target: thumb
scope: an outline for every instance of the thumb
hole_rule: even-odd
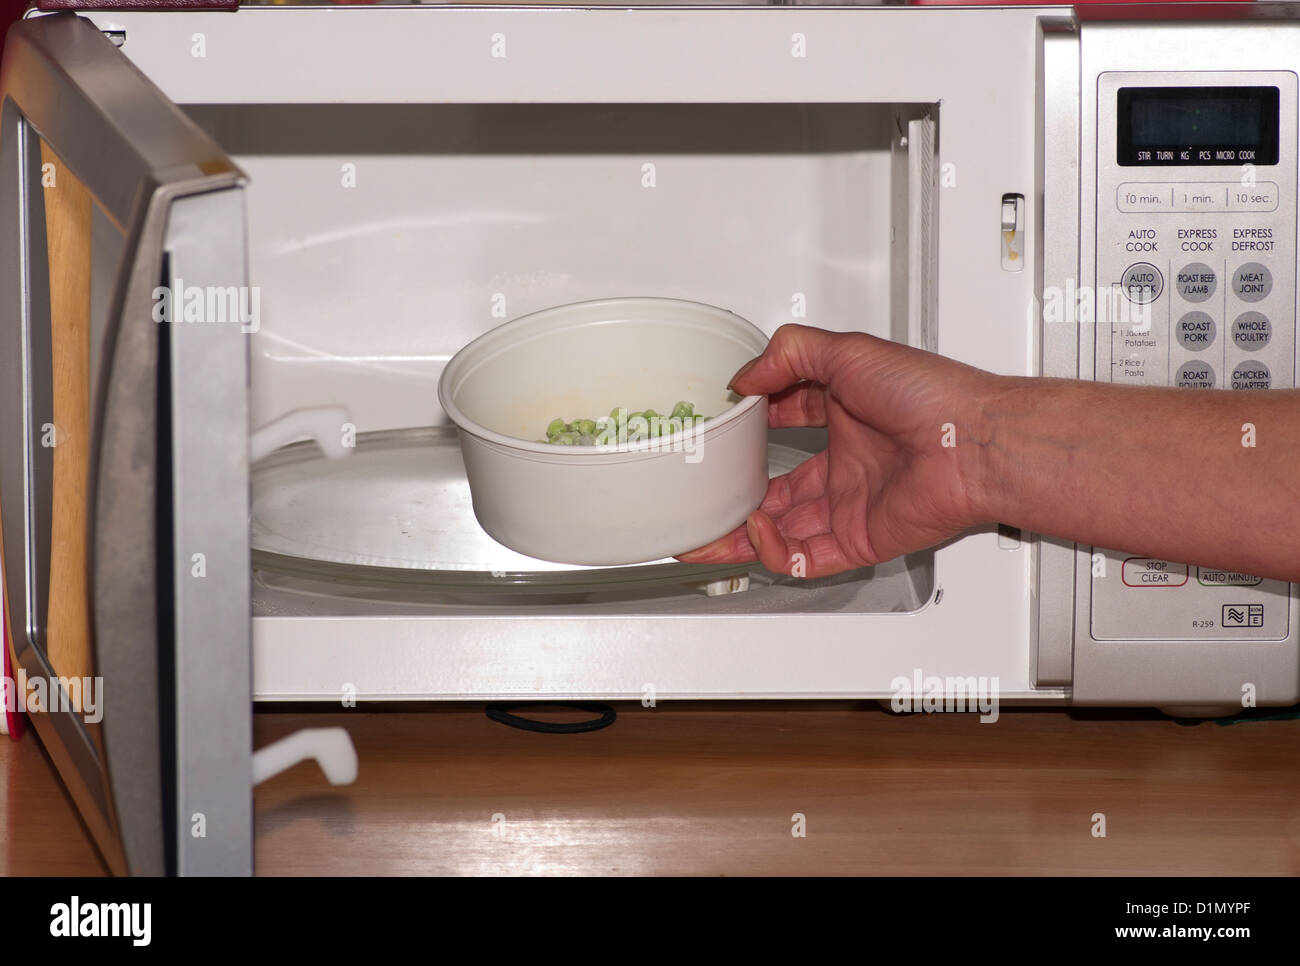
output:
[[[765,395],[779,392],[803,380],[830,385],[836,372],[854,355],[855,347],[860,354],[862,333],[838,333],[803,325],[787,324],[778,329],[762,354],[741,367],[728,386],[740,395]]]

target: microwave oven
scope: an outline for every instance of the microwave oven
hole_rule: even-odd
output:
[[[560,303],[639,294],[725,306],[769,332],[789,321],[892,338],[1001,373],[1191,387],[1296,384],[1298,8],[1280,4],[1107,7],[583,6],[403,5],[34,13],[10,32],[3,63],[0,141],[0,491],[7,625],[15,666],[31,678],[102,680],[102,720],[54,706],[28,710],[111,869],[135,872],[248,872],[251,868],[251,700],[285,702],[891,698],[927,680],[949,704],[974,682],[992,682],[1002,705],[1147,706],[1195,716],[1298,701],[1298,589],[1294,585],[993,527],[873,568],[810,582],[749,567],[568,568],[528,560],[495,545],[474,523],[456,443],[434,389],[444,363],[465,343],[505,320]],[[824,443],[816,431],[772,431],[772,472],[789,469]],[[1268,344],[1244,348],[1231,329],[1246,310],[1268,319]],[[1115,321],[1101,306],[1149,305],[1146,329]]]

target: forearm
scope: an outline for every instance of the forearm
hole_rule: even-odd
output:
[[[971,497],[979,517],[1093,546],[1300,581],[1300,389],[1253,392],[1176,390],[1045,379],[997,378],[988,394],[975,402]]]

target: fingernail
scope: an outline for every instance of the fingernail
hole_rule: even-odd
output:
[[[730,389],[734,387],[734,384],[756,365],[760,357],[756,357],[745,364],[736,372],[728,383],[726,388]]]
[[[755,522],[753,513],[746,520],[746,529],[748,538],[756,553],[761,558],[761,549],[758,528]]]

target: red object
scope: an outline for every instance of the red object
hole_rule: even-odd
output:
[[[15,687],[10,656],[10,640],[7,611],[3,604],[3,587],[0,585],[0,644],[3,650],[3,673],[8,687]],[[25,0],[0,0],[0,65],[3,61],[3,41],[10,25],[20,19],[28,4]],[[16,711],[9,711],[7,703],[0,710],[4,715],[8,733],[11,738],[16,739],[22,735],[25,725],[24,716]],[[14,699],[16,708],[16,693]]]
[[[1039,6],[1122,6],[1131,4],[1174,3],[1179,0],[908,0],[908,5],[959,6],[1007,6],[1016,5]],[[1219,3],[1248,3],[1254,0],[1218,0]]]
[[[11,652],[8,614],[0,607],[0,625],[3,629],[1,644],[3,642],[3,669],[7,689],[16,689],[16,683],[11,668]],[[3,710],[8,733],[11,738],[16,740],[21,737],[25,728],[25,720],[23,714],[17,711],[17,693],[13,691],[13,703],[15,710],[9,710],[9,702],[6,701]],[[0,597],[4,593],[0,588]]]
[[[93,10],[107,9],[140,10],[192,9],[234,10],[238,8],[239,0],[37,0],[36,6],[42,10],[78,9]]]
[[[28,5],[27,0],[0,0],[0,62],[2,62],[3,41],[10,25],[18,20]]]

